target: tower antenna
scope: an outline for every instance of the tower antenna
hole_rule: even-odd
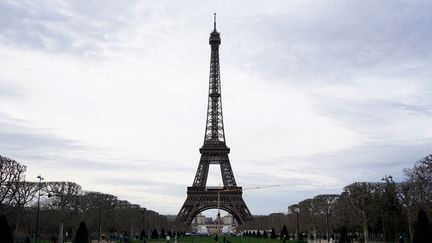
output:
[[[216,31],[216,12],[214,12],[214,31]]]

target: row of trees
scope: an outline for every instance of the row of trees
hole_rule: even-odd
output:
[[[267,229],[276,228],[281,232],[283,224],[287,226],[290,236],[298,238],[306,234],[312,238],[322,237],[327,238],[341,232],[343,227],[354,233],[358,233],[353,235],[362,238],[367,242],[371,240],[391,241],[396,242],[400,235],[407,239],[412,240],[415,230],[414,228],[418,213],[422,208],[430,218],[432,214],[432,154],[415,163],[413,167],[404,170],[405,178],[403,182],[394,182],[391,176],[386,176],[379,182],[356,182],[344,187],[342,194],[332,194],[318,195],[289,206],[287,214],[278,213],[265,216],[256,216],[254,221],[242,226],[243,229]]]
[[[26,167],[14,160],[0,156],[0,215],[5,214],[14,228],[15,239],[24,236],[35,235],[38,210],[38,199],[40,199],[39,230],[42,238],[48,238],[55,236],[60,238],[64,235],[71,239],[75,234],[75,229],[81,221],[85,221],[92,238],[98,238],[103,234],[110,234],[116,232],[126,233],[130,236],[141,235],[147,235],[153,231],[160,232],[164,229],[175,231],[186,231],[185,226],[170,220],[165,216],[160,215],[156,212],[117,198],[116,196],[99,192],[92,192],[84,191],[78,183],[62,181],[56,182],[31,182],[25,180]]]
[[[266,230],[261,231],[261,230],[248,231],[244,231],[242,235],[248,237],[264,238],[265,239],[269,238],[272,239],[277,239],[277,237],[278,235],[282,238],[280,239],[288,239],[289,234],[287,229],[286,225],[284,225],[280,233],[280,234],[276,234],[275,228],[272,228],[270,231]]]

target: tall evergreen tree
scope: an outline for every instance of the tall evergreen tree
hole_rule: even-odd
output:
[[[84,222],[81,222],[77,231],[76,234],[75,238],[74,243],[89,243],[89,236],[88,231]]]
[[[160,236],[161,238],[165,238],[166,237],[165,230],[163,227],[161,230]]]
[[[276,229],[272,228],[270,236],[271,239],[276,239],[277,237],[275,231],[275,230]]]
[[[142,240],[146,238],[147,238],[146,233],[144,229],[143,228],[140,234],[140,240]]]
[[[420,210],[418,214],[418,216],[414,235],[412,243],[428,243],[432,242],[432,230],[428,219],[426,214],[424,210]]]
[[[286,225],[283,225],[283,227],[281,233],[281,237],[282,239],[286,239],[290,238],[288,236],[288,231]]]
[[[347,230],[345,226],[343,226],[342,229],[339,240],[339,243],[350,243],[350,238],[348,236]]]
[[[158,239],[159,237],[158,233],[156,229],[153,229],[151,237],[153,239]]]
[[[12,243],[14,242],[12,234],[6,217],[5,215],[1,215],[0,218],[0,236],[1,242],[8,243]]]

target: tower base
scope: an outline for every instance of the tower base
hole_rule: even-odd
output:
[[[238,224],[242,224],[247,221],[252,220],[252,216],[242,197],[242,187],[230,187],[228,188],[224,187],[210,188],[188,187],[187,192],[187,198],[177,216],[176,220],[190,225],[195,217],[196,216],[203,211],[210,209],[215,209],[219,208],[224,210],[231,214],[236,220]]]

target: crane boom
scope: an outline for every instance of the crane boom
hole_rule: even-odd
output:
[[[274,187],[278,187],[281,185],[267,185],[263,186],[259,186],[246,188],[243,188],[243,190],[248,190],[261,189]]]

